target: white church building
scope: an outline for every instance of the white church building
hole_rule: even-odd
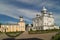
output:
[[[56,23],[54,21],[54,17],[51,11],[50,13],[44,6],[41,12],[41,14],[36,14],[36,16],[37,17],[33,18],[33,25],[32,30],[41,30],[54,29],[59,29],[59,26],[57,26],[53,23]]]

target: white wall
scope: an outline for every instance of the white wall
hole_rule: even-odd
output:
[[[59,26],[55,26],[54,25],[55,29],[59,29]]]

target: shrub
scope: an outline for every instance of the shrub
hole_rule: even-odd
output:
[[[23,33],[23,31],[19,32],[5,32],[6,35],[10,37],[16,37]]]
[[[57,34],[53,37],[50,39],[55,40],[60,40],[60,33]]]
[[[27,33],[31,34],[37,34],[44,33],[55,32],[59,32],[60,30],[58,29],[52,29],[48,30],[38,30],[34,31],[32,30]]]

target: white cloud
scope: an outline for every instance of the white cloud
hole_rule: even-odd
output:
[[[0,2],[1,7],[0,5],[0,14],[3,14],[14,18],[19,19],[19,17],[20,15],[25,16],[29,18],[33,18],[35,15],[35,14],[39,13],[39,12],[32,10],[26,9],[18,8],[14,6],[9,5],[1,3]],[[32,21],[26,18],[25,20],[30,21]]]
[[[32,18],[37,14],[41,14],[38,12],[33,10],[23,9],[19,9],[17,10],[22,13],[22,15],[26,16],[27,17]]]
[[[15,0],[18,1],[23,2],[28,4],[32,4],[38,7],[45,6],[50,8],[54,8],[55,6],[55,9],[60,9],[60,6],[55,4],[57,3],[51,0]]]
[[[18,13],[16,9],[18,8],[5,4],[1,3],[3,4],[0,3],[0,14],[3,14],[9,16],[16,18],[17,18],[16,15],[17,17],[17,13]]]
[[[30,4],[36,4],[42,1],[43,0],[15,0],[18,1]]]

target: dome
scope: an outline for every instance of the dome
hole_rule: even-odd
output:
[[[39,16],[39,14],[36,14],[36,16]]]
[[[31,26],[31,24],[27,25],[30,26]]]
[[[52,15],[52,12],[50,12],[49,15]]]
[[[41,12],[43,13],[47,13],[47,10],[44,6]]]
[[[44,6],[42,10],[43,11],[47,11],[47,10]]]
[[[40,15],[38,14],[36,14],[36,17],[40,17]]]
[[[18,16],[21,18],[23,18],[23,16]]]

